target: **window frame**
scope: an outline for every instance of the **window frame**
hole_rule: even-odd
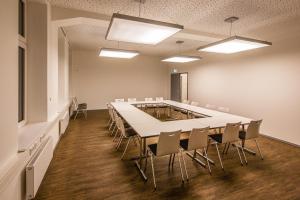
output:
[[[24,87],[24,95],[24,100],[23,105],[24,103],[23,110],[23,120],[19,121],[19,119],[17,120],[18,128],[19,128],[23,126],[27,123],[27,39],[26,41],[27,33],[27,1],[25,0],[19,0],[22,1],[24,4],[24,36],[20,35],[18,29],[18,61],[19,59],[19,47],[21,47],[24,51]],[[18,114],[19,112],[19,103],[20,99],[19,98],[19,92],[18,93]],[[18,77],[19,75],[19,62],[18,64]],[[18,78],[18,86],[19,88],[19,76]],[[18,11],[18,16],[20,13],[20,11]],[[18,87],[18,91],[19,91],[19,89]],[[19,2],[18,5],[19,7]]]

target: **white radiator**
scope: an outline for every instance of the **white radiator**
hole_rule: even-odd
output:
[[[64,114],[62,119],[60,119],[59,125],[60,129],[59,127],[60,134],[63,134],[68,126],[69,122],[69,115],[68,111]]]
[[[42,144],[38,151],[36,153],[33,158],[29,163],[26,168],[26,195],[28,199],[30,199],[34,198],[42,181],[44,176],[51,161],[53,156],[53,141],[52,137],[48,137]]]

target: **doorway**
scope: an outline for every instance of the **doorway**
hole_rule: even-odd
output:
[[[178,101],[176,102],[181,102],[184,100],[188,100],[188,73],[186,72],[184,73],[172,73],[171,76],[171,100]]]

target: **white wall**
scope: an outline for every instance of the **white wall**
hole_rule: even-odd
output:
[[[135,97],[141,100],[146,97],[156,97],[158,96],[169,97],[169,78],[168,67],[163,63],[157,57],[145,56],[140,55],[132,59],[103,58],[98,56],[99,52],[95,51],[72,51],[72,57],[73,91],[75,96],[77,96],[80,102],[86,102],[89,109],[101,109],[106,108],[106,103],[112,101],[116,98],[122,98]]]
[[[300,118],[300,51],[299,28],[300,20],[296,20],[294,27],[291,23],[289,27],[277,26],[277,28],[269,30],[274,32],[270,35],[269,39],[273,42],[273,46],[237,54],[227,55],[215,55],[212,57],[207,56],[201,61],[187,65],[177,65],[176,67],[182,72],[188,71],[189,75],[189,96],[190,100],[199,101],[203,106],[207,103],[230,108],[230,112],[255,119],[263,118],[262,133],[276,138],[300,145],[300,134],[298,125]]]
[[[10,1],[0,1],[0,24],[1,28],[0,47],[0,88],[1,94],[0,103],[1,107],[0,124],[0,177],[1,175],[1,170],[12,158],[16,156],[17,150],[17,143],[18,99],[18,30],[18,0],[12,0]]]
[[[69,101],[69,46],[68,41],[61,28],[58,31],[58,110],[60,110],[64,108]]]

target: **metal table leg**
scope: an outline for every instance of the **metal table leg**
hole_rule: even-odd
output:
[[[146,154],[146,138],[140,138],[140,154],[139,158],[135,160],[135,164],[139,171],[142,176],[142,178],[146,181],[147,181],[147,177],[142,168],[142,159],[145,158]]]

